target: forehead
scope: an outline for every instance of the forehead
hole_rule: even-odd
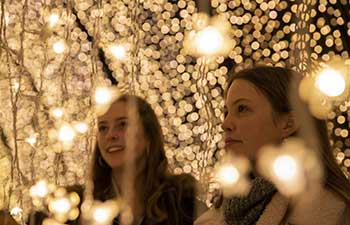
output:
[[[112,103],[110,107],[106,113],[99,117],[98,116],[98,121],[102,121],[119,118],[122,117],[127,117],[127,105],[126,103],[121,101],[117,101],[117,102]]]
[[[250,82],[242,79],[238,79],[233,81],[227,93],[226,100],[227,104],[230,104],[235,102],[236,100],[241,99],[246,99],[252,101],[261,101],[262,99],[267,100],[260,90],[253,84]]]

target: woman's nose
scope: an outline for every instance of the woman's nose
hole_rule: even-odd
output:
[[[234,126],[233,121],[231,117],[227,115],[224,119],[223,123],[222,124],[222,129],[225,131],[232,131]]]
[[[115,128],[110,128],[107,134],[107,139],[117,139],[119,137],[119,133],[117,129]]]

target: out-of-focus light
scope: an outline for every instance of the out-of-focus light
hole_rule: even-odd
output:
[[[63,142],[69,142],[73,141],[73,140],[75,136],[75,132],[73,128],[71,126],[67,125],[62,125],[59,130],[59,140],[61,140]]]
[[[104,208],[100,207],[102,208],[98,208],[94,211],[93,216],[94,220],[99,223],[106,223],[108,220],[110,216],[110,211],[109,213],[108,209]]]
[[[88,130],[88,125],[86,123],[82,122],[79,122],[74,125],[75,130],[82,134],[87,132]]]
[[[277,157],[274,162],[273,165],[273,169],[276,176],[281,180],[287,181],[290,180],[292,181],[296,177],[298,168],[297,162],[295,160],[292,156],[284,155],[280,155],[282,156]]]
[[[54,13],[50,15],[49,18],[49,24],[51,27],[55,25],[56,25],[59,20],[59,18],[60,18],[58,14]]]
[[[199,54],[206,55],[214,55],[218,53],[221,49],[224,43],[224,38],[220,30],[213,26],[208,26],[202,30],[197,33],[194,38],[194,43]]]
[[[34,147],[35,143],[36,145],[37,139],[36,135],[33,135],[25,139],[26,142],[30,144],[30,145]]]
[[[105,225],[103,224],[108,224],[118,215],[119,211],[118,203],[114,200],[109,200],[102,203],[99,202],[95,202],[94,206],[90,209],[93,211],[90,211],[92,221],[93,220],[96,224]]]
[[[100,87],[101,88],[97,88],[95,94],[95,99],[96,103],[102,105],[110,103],[112,99],[112,94],[110,90],[108,88]]]
[[[232,165],[224,165],[219,169],[217,177],[218,177],[219,182],[223,184],[228,185],[236,183],[239,179],[240,175],[238,170],[237,169],[237,168]]]
[[[62,109],[60,108],[54,108],[51,112],[53,116],[57,119],[61,118],[62,117],[64,113]]]
[[[30,188],[30,194],[32,197],[36,197],[43,198],[49,193],[49,188],[47,182],[44,180],[39,180],[35,185]]]
[[[62,41],[58,41],[53,44],[53,49],[55,53],[60,54],[64,52],[66,47],[65,44],[65,42],[61,40]]]
[[[60,198],[52,199],[49,203],[49,208],[51,212],[59,214],[65,214],[69,212],[71,208],[71,204],[69,200],[70,199],[64,198],[66,197],[62,197]]]
[[[344,92],[346,84],[344,77],[337,71],[333,69],[324,69],[318,76],[316,82],[316,84],[320,91],[321,91],[328,96],[333,97],[339,96],[340,95]]]
[[[110,51],[115,58],[121,60],[125,58],[126,54],[126,50],[124,46],[123,45],[119,45],[115,44],[113,46],[112,44],[109,48]]]
[[[22,214],[23,212],[23,210],[22,209],[18,207],[15,207],[11,209],[10,214],[13,216],[18,216]]]

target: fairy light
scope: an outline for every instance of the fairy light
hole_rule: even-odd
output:
[[[30,194],[34,199],[35,197],[44,198],[49,192],[49,188],[47,182],[44,180],[39,180],[35,185],[30,188]]]
[[[124,46],[123,45],[119,45],[115,44],[113,46],[112,44],[109,48],[110,51],[115,58],[121,60],[125,58],[126,56],[126,50]]]
[[[58,214],[65,214],[69,212],[71,208],[71,204],[69,200],[70,199],[68,199],[64,197],[59,197],[61,198],[52,199],[49,203],[49,208],[51,212]]]
[[[344,77],[337,71],[333,69],[329,68],[322,71],[318,76],[316,82],[317,87],[326,95],[331,97],[335,97],[341,95],[344,91],[346,86]]]
[[[102,104],[100,105],[109,104],[107,103],[111,102],[112,98],[112,94],[110,90],[108,88],[100,87],[101,88],[97,88],[95,94],[95,100],[97,104]]]
[[[15,207],[11,209],[10,214],[13,216],[18,216],[22,214],[23,212],[23,210],[19,207]]]
[[[86,123],[82,122],[79,122],[75,124],[74,127],[76,131],[82,134],[86,133],[88,130],[88,125]]]
[[[51,114],[52,114],[54,118],[59,119],[63,116],[64,112],[63,109],[59,108],[55,108],[51,110]]]
[[[288,181],[293,181],[297,174],[297,170],[298,166],[297,163],[293,157],[288,155],[283,155],[278,157],[277,157],[273,163],[273,170],[276,176],[281,180]]]
[[[199,54],[206,55],[213,55],[217,53],[222,47],[224,43],[224,38],[221,32],[216,27],[212,26],[209,26],[198,32],[194,38],[194,43]]]
[[[110,214],[108,210],[109,209],[103,208],[99,208],[94,211],[93,216],[94,220],[99,223],[106,223],[108,220],[110,216],[109,214]]]
[[[58,54],[62,54],[65,50],[66,46],[65,47],[65,42],[61,40],[62,41],[58,41],[53,44],[53,51]]]
[[[59,20],[59,18],[60,18],[58,14],[54,13],[50,15],[49,18],[49,24],[51,27],[55,25],[56,25]]]
[[[37,139],[36,135],[33,135],[29,137],[24,140],[29,144],[34,147],[37,141]]]
[[[62,125],[59,130],[59,136],[58,134],[59,140],[61,140],[63,142],[72,142],[75,136],[75,132],[73,128],[69,125],[65,124],[66,125]]]
[[[218,172],[218,179],[220,183],[227,185],[231,185],[235,183],[239,180],[240,175],[239,174],[239,170],[238,172],[237,168],[232,165],[225,165],[221,167]]]

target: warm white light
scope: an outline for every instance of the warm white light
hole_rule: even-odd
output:
[[[199,54],[206,55],[214,55],[218,53],[221,49],[224,43],[224,38],[220,30],[213,26],[208,26],[202,30],[197,33],[194,38],[194,43],[196,46],[197,51],[198,50]]]
[[[74,126],[75,130],[76,130],[80,133],[82,134],[87,132],[88,130],[88,126],[87,124],[83,122],[78,122],[80,123],[76,123]]]
[[[32,146],[34,146],[36,144],[37,140],[36,136],[34,135],[32,136],[31,136],[25,139],[25,141],[31,145]]]
[[[326,69],[320,73],[317,78],[316,83],[317,87],[325,94],[328,96],[333,97],[341,95],[344,92],[345,88],[345,80],[343,76],[337,71],[333,69]]]
[[[49,22],[50,26],[54,26],[59,20],[59,15],[55,13],[54,13],[50,15],[49,18]]]
[[[61,118],[62,117],[64,113],[62,109],[60,108],[54,108],[52,111],[52,115],[57,119]]]
[[[50,201],[49,206],[50,211],[54,213],[60,214],[64,214],[68,213],[71,208],[71,204],[68,198],[63,197],[61,198],[57,198]]]
[[[122,45],[111,45],[109,49],[110,49],[110,51],[115,58],[121,60],[125,58],[126,54],[126,50],[124,46]]]
[[[110,213],[108,209],[103,207],[99,208],[98,208],[94,211],[93,216],[94,220],[99,223],[106,223],[110,218]]]
[[[97,88],[95,94],[95,100],[97,104],[101,104],[102,105],[107,104],[111,101],[112,97],[112,95],[111,91],[107,88],[106,88],[100,87],[102,88]]]
[[[60,54],[64,52],[65,50],[65,45],[64,41],[58,41],[53,44],[53,49],[55,53]]]
[[[22,214],[23,210],[22,209],[18,207],[15,207],[11,209],[10,214],[13,216],[17,216],[21,214]]]
[[[231,165],[225,165],[220,168],[218,172],[218,176],[219,182],[226,185],[230,185],[235,183],[239,180],[240,174],[239,176],[239,172],[236,167],[235,167]]]
[[[283,155],[276,158],[273,164],[273,170],[275,174],[280,180],[289,181],[293,180],[296,177],[297,173],[297,164],[296,160],[292,157],[287,155]]]
[[[30,188],[30,194],[32,197],[36,197],[43,198],[49,193],[49,188],[47,182],[43,180],[39,181],[35,184],[35,185]]]
[[[63,142],[69,142],[73,141],[73,140],[75,136],[75,132],[73,128],[71,126],[67,125],[62,125],[59,130],[59,139]]]

